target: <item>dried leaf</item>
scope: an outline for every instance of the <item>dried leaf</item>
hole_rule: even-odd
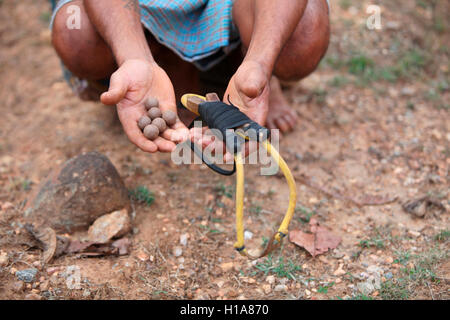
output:
[[[429,214],[432,210],[442,212],[440,213],[445,213],[446,209],[444,205],[436,199],[428,196],[425,196],[420,198],[412,200],[405,202],[402,206],[405,212],[409,213],[417,217],[423,218]]]
[[[129,253],[129,248],[132,242],[127,238],[121,238],[113,242],[105,243],[96,243],[91,241],[87,241],[71,240],[66,250],[66,254],[74,254],[76,253],[82,256],[93,256],[116,255],[125,255]]]
[[[26,224],[25,229],[38,241],[40,245],[43,249],[42,262],[43,265],[48,263],[54,256],[56,251],[57,245],[57,239],[55,231],[52,228],[48,227],[36,230],[32,224]]]
[[[314,257],[319,254],[326,253],[329,249],[333,249],[337,247],[341,241],[340,237],[330,232],[327,228],[320,226],[318,222],[314,218],[309,222],[310,228],[310,233],[306,233],[300,230],[294,230],[289,233],[289,240],[299,246],[302,247],[310,253]]]

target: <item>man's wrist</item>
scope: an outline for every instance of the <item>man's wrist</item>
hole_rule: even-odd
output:
[[[119,67],[126,61],[129,60],[143,60],[153,64],[154,60],[151,54],[150,50],[137,46],[133,48],[129,46],[125,45],[126,49],[125,48],[119,49],[121,48],[113,49],[114,56]]]

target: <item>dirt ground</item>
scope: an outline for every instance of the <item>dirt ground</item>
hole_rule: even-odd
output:
[[[305,80],[287,86],[285,92],[300,117],[298,129],[282,138],[280,150],[297,178],[299,194],[298,205],[290,229],[308,230],[308,221],[313,217],[343,239],[337,248],[314,258],[303,249],[286,240],[281,248],[269,257],[251,262],[234,251],[234,178],[220,176],[200,165],[175,166],[167,154],[147,155],[129,143],[112,108],[78,100],[63,80],[58,59],[51,46],[48,25],[50,8],[47,0],[1,0],[0,5],[0,132],[0,252],[6,259],[0,267],[0,299],[40,298],[45,299],[450,299],[449,230],[449,208],[450,122],[448,1],[376,1],[381,7],[381,30],[369,30],[366,25],[368,1],[344,0],[331,1],[332,36],[329,51],[316,72]],[[155,194],[153,204],[135,203],[131,252],[128,256],[95,258],[59,257],[43,268],[37,265],[42,251],[27,245],[21,225],[24,204],[30,194],[55,166],[78,154],[95,150],[108,155],[130,190],[143,186]],[[262,177],[255,165],[246,168],[246,230],[252,231],[248,246],[259,248],[276,228],[287,206],[288,187],[281,176]],[[395,202],[378,206],[358,205],[352,200],[370,198],[374,195],[396,198]],[[14,271],[35,267],[39,271],[33,282],[22,284]],[[68,284],[70,270],[79,270],[80,284],[71,290]],[[409,201],[417,201],[417,208],[408,213],[402,206]],[[366,290],[368,281],[376,284],[371,290]],[[186,245],[179,243],[182,235],[188,239]]]

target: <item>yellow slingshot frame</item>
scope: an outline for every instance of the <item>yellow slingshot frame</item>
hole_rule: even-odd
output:
[[[283,172],[288,184],[290,192],[289,199],[289,205],[278,231],[273,234],[266,248],[260,256],[254,256],[249,254],[245,246],[244,235],[244,214],[243,210],[244,206],[244,162],[241,149],[234,155],[236,170],[236,204],[235,208],[236,214],[236,228],[237,240],[233,247],[242,255],[252,259],[257,259],[265,256],[281,244],[282,239],[288,234],[288,227],[293,216],[297,200],[296,184],[292,174],[289,168],[284,160],[275,148],[271,144],[268,140],[261,141],[261,143]],[[203,101],[207,101],[206,97],[193,94],[185,94],[181,99],[182,104],[190,111],[198,115],[198,106],[189,102],[190,98],[200,99]],[[246,140],[249,140],[249,137],[240,132],[234,132]]]

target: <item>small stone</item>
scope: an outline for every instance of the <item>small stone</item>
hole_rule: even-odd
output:
[[[143,132],[145,137],[151,140],[152,140],[156,139],[159,135],[159,128],[154,125],[150,124],[145,127]]]
[[[157,118],[160,118],[162,115],[161,110],[158,108],[152,107],[154,108],[149,109],[148,112],[148,116],[153,120]]]
[[[162,113],[162,118],[164,119],[168,126],[171,126],[175,124],[177,119],[177,115],[173,111],[169,110],[167,110]]]
[[[372,283],[368,282],[361,282],[357,284],[357,287],[360,292],[365,295],[368,295],[372,293],[375,289],[374,285]]]
[[[389,256],[385,258],[385,262],[388,264],[392,264],[394,260],[392,257]]]
[[[1,207],[2,211],[6,211],[15,207],[14,206],[11,202],[6,202],[2,204]]]
[[[152,124],[158,128],[160,134],[166,130],[167,126],[166,122],[161,118],[155,118],[152,122]]]
[[[392,272],[388,272],[385,274],[385,278],[388,279],[388,280],[393,278],[393,276]]]
[[[333,275],[337,276],[341,276],[346,274],[346,272],[347,271],[343,270],[343,264],[339,264],[338,270],[337,268],[333,273]]]
[[[139,251],[136,256],[138,259],[144,262],[148,260],[149,260],[149,256],[144,252],[143,251]]]
[[[175,257],[177,257],[181,256],[183,251],[182,252],[182,248],[177,246],[177,247],[174,248],[173,253]]]
[[[26,269],[18,271],[15,274],[18,279],[24,282],[29,283],[33,282],[38,271],[36,268],[29,268],[31,269]]]
[[[141,117],[138,122],[138,125],[141,130],[145,130],[143,129],[148,125],[152,123],[152,120],[147,116],[145,115]]]
[[[272,275],[270,275],[266,277],[265,281],[269,283],[270,284],[274,284],[275,282],[275,277]]]
[[[421,235],[420,232],[418,232],[413,230],[409,230],[408,233],[409,235],[417,238],[418,237]]]
[[[9,259],[6,253],[2,253],[0,256],[0,267],[4,267],[9,264]]]
[[[42,282],[39,286],[40,291],[47,291],[49,287],[49,280],[45,280],[47,281]]]
[[[416,92],[415,88],[411,87],[405,87],[401,89],[401,94],[405,96],[413,96]]]
[[[272,289],[271,290],[271,285],[269,284],[264,284],[262,287],[263,290],[265,294],[267,294],[271,293]]]
[[[144,105],[147,110],[148,110],[152,108],[158,108],[159,106],[159,102],[157,98],[153,97],[149,97],[145,100]]]
[[[311,291],[310,291],[307,289],[305,289],[305,293],[308,297],[309,296],[311,295]]]
[[[187,245],[188,235],[189,234],[184,234],[180,235],[180,244],[184,246],[186,246]]]
[[[227,263],[222,263],[220,266],[223,271],[225,272],[229,271],[234,268],[232,267],[234,266],[233,262],[225,262]]]
[[[244,233],[244,238],[245,240],[249,240],[252,239],[253,235],[254,234],[250,231],[246,230]]]
[[[275,286],[274,291],[281,292],[281,291],[285,291],[287,290],[287,286],[283,284],[278,284],[280,285]]]

